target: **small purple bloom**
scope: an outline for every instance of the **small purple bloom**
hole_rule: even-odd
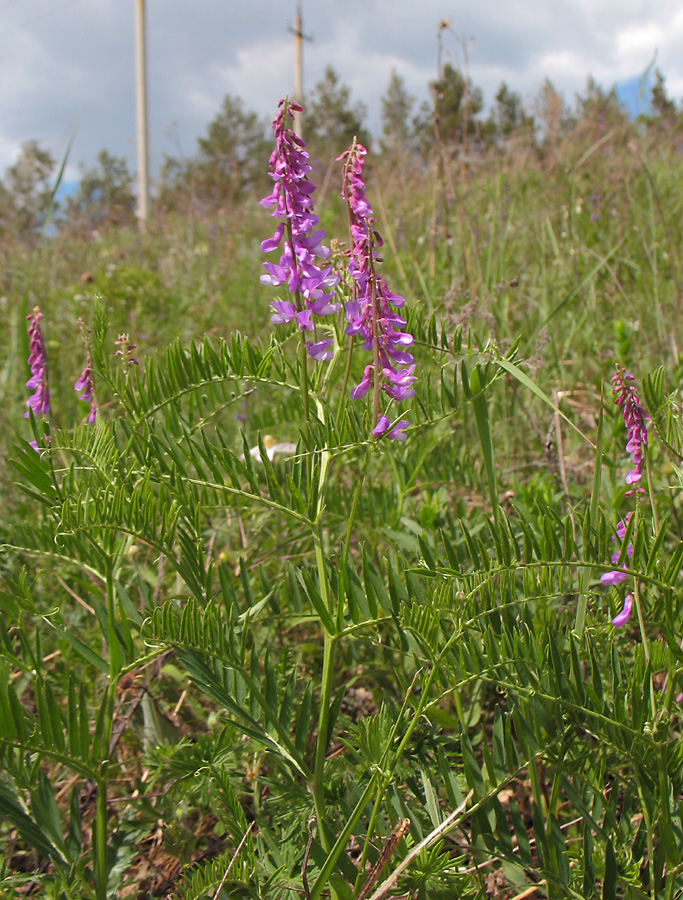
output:
[[[117,340],[113,343],[119,348],[115,352],[114,356],[120,356],[124,365],[129,366],[138,365],[137,359],[132,355],[136,345],[130,342],[130,337],[128,333],[119,333]]]
[[[373,436],[377,438],[381,437],[386,434],[387,438],[391,440],[405,441],[407,437],[403,430],[410,425],[408,421],[404,419],[391,423],[386,414],[379,417],[377,424],[372,432]]]
[[[626,573],[617,570],[603,574],[600,579],[603,584],[609,586],[623,582],[628,577]],[[617,536],[621,540],[625,538],[626,529],[633,513],[629,512],[626,517],[618,522],[616,529],[616,537],[612,535],[612,542],[616,543]],[[611,560],[613,564],[617,564],[620,554],[620,550],[611,555]],[[627,548],[627,557],[632,558],[634,550],[633,546],[630,542]]]
[[[92,377],[91,360],[89,352],[86,357],[86,364],[80,376],[74,386],[75,391],[79,394],[79,400],[90,403],[90,409],[87,422],[90,424],[94,424],[96,420],[97,410],[94,394],[94,386]]]
[[[389,429],[390,425],[390,421],[386,415],[380,416],[376,425],[373,429],[372,433],[374,437],[380,437],[386,433]]]
[[[351,392],[351,398],[355,400],[361,398],[366,395],[371,385],[373,368],[371,364],[365,367],[362,380]]]
[[[624,604],[622,609],[612,620],[613,626],[620,627],[627,623],[631,615],[633,604],[633,596],[631,593],[627,593],[624,600]]]
[[[402,442],[406,440],[408,436],[404,433],[404,429],[409,426],[410,423],[405,419],[401,419],[390,430],[387,435],[388,439],[395,440]]]
[[[296,310],[293,304],[287,301],[272,301],[270,305],[275,312],[275,314],[271,316],[271,321],[275,324],[281,324],[289,322],[295,316]]]
[[[27,388],[35,392],[28,400],[26,406],[36,414],[48,415],[50,411],[50,399],[47,378],[47,363],[45,347],[40,324],[43,314],[36,305],[32,314],[27,316],[28,325],[29,349],[28,363],[31,371],[31,376],[26,383]],[[30,412],[26,411],[25,418],[29,418]]]
[[[306,343],[307,351],[312,358],[318,362],[331,360],[334,355],[333,349],[329,349],[331,344],[333,343],[333,338],[328,338],[315,343],[308,341]]]
[[[609,586],[618,584],[626,580],[628,576],[627,573],[615,570],[603,574],[600,579],[602,584]]]

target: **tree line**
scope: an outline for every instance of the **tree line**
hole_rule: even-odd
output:
[[[632,120],[613,89],[605,90],[591,76],[571,107],[548,78],[529,105],[503,81],[486,113],[482,89],[448,62],[430,86],[430,99],[418,105],[395,70],[381,100],[381,133],[375,142],[367,127],[367,109],[362,102],[354,101],[349,88],[330,65],[305,100],[304,134],[314,165],[324,170],[355,138],[378,151],[380,160],[426,167],[438,156],[440,161],[480,159],[491,153],[512,153],[522,148],[540,161],[554,161],[565,144],[599,140],[603,135],[619,133],[624,142],[638,129],[645,127],[678,149],[683,131],[683,106],[668,96],[664,75],[657,69],[649,95],[648,112]],[[53,155],[36,141],[28,141],[0,184],[0,238],[36,240],[51,209],[51,227],[88,235],[103,228],[131,225],[135,222],[135,179],[125,158],[101,150],[93,167],[81,166],[81,177],[76,191],[56,205],[50,202],[58,164]],[[241,98],[228,94],[190,157],[164,156],[153,201],[158,213],[197,213],[205,216],[232,207],[248,195],[265,190],[268,157],[271,151],[270,123],[245,106]]]

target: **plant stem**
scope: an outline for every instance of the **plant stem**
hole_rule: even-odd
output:
[[[355,518],[360,495],[364,483],[369,457],[370,449],[368,445],[365,452],[360,474],[356,486],[350,512],[344,544],[343,556],[341,566],[345,566],[348,555],[353,525]]]
[[[95,887],[97,900],[107,900],[107,785],[105,768],[103,776],[97,780],[96,789],[95,844],[94,869]]]
[[[314,767],[313,792],[320,840],[324,851],[329,853],[330,847],[325,828],[324,783],[324,772],[328,740],[335,640],[334,636],[325,631],[324,638],[324,650],[320,702],[320,710]]]
[[[636,607],[643,646],[646,661],[650,663],[650,653],[649,644],[645,628],[645,623],[640,600],[640,592],[638,579],[636,578],[634,582],[634,600]]]
[[[371,837],[374,833],[375,828],[375,824],[378,818],[379,810],[386,786],[386,782],[384,779],[378,786],[377,792],[371,815],[368,824],[366,834],[366,839],[363,848],[361,858],[358,865],[358,872],[354,886],[354,896],[358,893],[365,875],[365,869],[370,843]]]
[[[380,352],[379,331],[380,309],[376,286],[373,257],[373,231],[368,228],[368,276],[371,288],[372,304],[372,329],[373,351],[373,387],[372,410],[372,420],[373,428],[377,425],[379,414],[380,372]]]
[[[301,386],[304,410],[304,419],[307,425],[309,421],[309,395],[308,388],[307,355],[306,342],[303,331],[301,332],[300,351],[301,375]]]
[[[346,406],[346,391],[350,372],[353,353],[353,339],[351,338],[349,342],[349,345],[342,385],[338,410],[336,418],[336,425],[339,426],[343,412]]]
[[[649,451],[648,446],[644,443],[643,449],[645,460],[645,464],[649,498],[652,512],[653,528],[654,533],[657,534],[659,528],[659,524],[653,484]]]

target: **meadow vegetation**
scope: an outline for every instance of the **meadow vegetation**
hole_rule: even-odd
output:
[[[432,102],[418,110],[395,75],[383,100],[383,132],[371,142],[362,110],[331,68],[306,102],[305,123],[316,212],[330,248],[324,312],[271,267],[271,285],[259,281],[275,222],[257,201],[269,192],[273,134],[238,98],[228,96],[191,159],[166,159],[146,231],[137,228],[132,178],[124,162],[103,150],[73,196],[54,207],[55,160],[35,142],[26,146],[0,187],[1,320],[0,487],[0,885],[6,898],[339,898],[673,898],[683,895],[683,596],[681,366],[683,115],[657,72],[648,113],[633,121],[592,79],[571,109],[548,81],[530,109],[504,84],[487,114],[479,90],[448,64],[432,86]],[[366,282],[372,319],[377,290],[405,297],[398,360],[357,324]],[[361,161],[363,189],[349,205],[340,191],[351,160]],[[372,362],[385,387],[362,391]],[[315,331],[297,329],[310,314]]]

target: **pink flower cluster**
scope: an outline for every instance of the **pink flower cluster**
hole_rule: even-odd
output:
[[[94,388],[92,374],[90,353],[86,357],[86,364],[80,376],[74,386],[75,391],[79,394],[79,400],[90,403],[90,409],[87,422],[95,425],[97,410],[94,394]]]
[[[29,349],[28,363],[31,371],[31,376],[26,383],[26,388],[36,392],[27,400],[27,407],[36,414],[46,415],[50,413],[50,398],[47,377],[47,363],[45,347],[40,324],[43,314],[36,305],[32,314],[27,315],[28,327]],[[24,417],[29,418],[30,413],[27,409]]]
[[[289,291],[297,296],[296,303],[285,301],[274,301],[270,304],[274,312],[271,321],[278,325],[294,320],[301,331],[313,331],[314,325],[313,316],[323,316],[336,312],[340,307],[339,303],[331,302],[327,293],[337,285],[338,279],[331,267],[322,269],[315,263],[315,258],[327,258],[331,251],[321,243],[326,234],[323,229],[313,230],[319,221],[314,212],[311,196],[316,187],[306,177],[311,168],[304,141],[286,126],[286,116],[301,110],[300,106],[281,100],[279,106],[279,111],[272,124],[277,146],[270,157],[270,173],[274,182],[273,191],[259,202],[265,208],[273,208],[271,215],[283,219],[277,226],[272,237],[261,242],[261,251],[269,253],[284,245],[279,263],[264,262],[266,273],[259,278],[263,284],[278,287],[286,283]],[[331,338],[317,342],[307,342],[308,353],[318,360],[331,358]]]
[[[362,397],[369,391],[373,377],[383,377],[382,390],[393,399],[399,401],[413,397],[415,392],[412,386],[416,379],[414,357],[405,349],[412,345],[414,336],[401,330],[407,321],[390,307],[401,308],[406,303],[404,298],[388,290],[385,280],[376,274],[375,265],[378,260],[375,247],[382,246],[382,238],[376,229],[371,207],[365,195],[365,184],[362,177],[362,169],[367,150],[355,140],[349,149],[338,159],[344,159],[344,168],[342,194],[348,205],[350,234],[352,243],[349,272],[355,283],[354,298],[345,304],[347,322],[346,333],[350,335],[360,334],[364,339],[364,349],[371,351],[378,345],[379,372],[374,373],[375,363],[366,366],[361,381],[351,394],[353,400]],[[381,426],[379,421],[373,434]]]
[[[628,485],[637,483],[642,478],[643,446],[647,446],[647,423],[650,419],[639,401],[637,391],[633,384],[634,376],[617,364],[617,370],[612,379],[613,388],[612,392],[615,398],[615,403],[621,410],[623,419],[627,429],[627,440],[626,451],[631,454],[634,466],[628,473],[625,480]]]

